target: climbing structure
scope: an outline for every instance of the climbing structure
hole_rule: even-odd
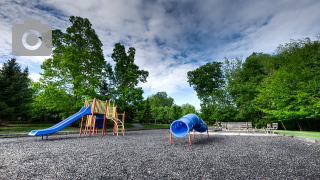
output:
[[[193,138],[195,138],[195,131],[199,132],[200,133],[207,132],[208,137],[209,139],[209,136],[208,127],[206,123],[196,115],[191,113],[184,116],[173,122],[170,126],[170,143],[171,145],[172,138],[172,134],[177,137],[183,137],[188,134],[189,136],[189,145],[191,145],[191,142],[190,131],[193,131]]]
[[[118,136],[119,127],[121,127],[121,129],[124,136],[124,126],[125,112],[122,113],[124,114],[118,114],[117,111],[117,106],[115,106],[115,101],[113,100],[105,101],[97,100],[96,98],[93,100],[86,100],[84,106],[87,107],[91,106],[91,110],[92,114],[86,116],[85,132],[83,133],[85,134],[89,133],[89,136],[91,136],[91,131],[93,136],[95,134],[93,133],[98,133],[98,128],[102,128],[102,135],[106,134],[107,125],[107,121],[110,120],[114,122],[113,134],[113,136],[116,132]],[[80,131],[79,135],[81,135],[84,121],[84,115],[82,118],[81,124]],[[121,120],[117,117],[121,115],[122,115]],[[110,101],[114,101],[112,105]]]
[[[117,110],[117,106],[115,106],[115,101],[112,99],[110,99],[107,108],[107,114],[106,119],[111,120],[114,122],[113,134],[114,136],[116,132],[117,133],[117,137],[120,129],[121,129],[122,134],[124,135],[125,131],[124,127],[125,119],[125,111],[122,113],[118,113]],[[111,105],[111,101],[113,102]]]

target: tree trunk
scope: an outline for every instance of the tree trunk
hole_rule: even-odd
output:
[[[302,129],[297,119],[296,121],[299,127],[300,131],[302,131]]]
[[[286,132],[286,127],[284,125],[283,121],[281,119],[282,126],[283,126],[285,130]]]

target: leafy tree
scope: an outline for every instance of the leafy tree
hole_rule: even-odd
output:
[[[241,62],[243,61],[239,58],[230,61],[228,60],[225,61],[225,68],[227,83],[228,85],[226,89],[231,100],[232,100],[232,104],[236,112],[235,120],[243,121],[254,120],[254,119],[259,120],[262,116],[261,111],[257,110],[254,106],[253,100],[259,92],[257,89],[259,85],[266,76],[267,74],[265,67],[266,62],[270,62],[273,57],[267,54],[259,53],[254,53],[247,57],[244,63]]]
[[[157,92],[157,93],[153,95],[149,98],[150,100],[150,104],[152,108],[155,107],[171,107],[173,105],[174,101],[174,99],[168,96],[166,92]]]
[[[201,102],[201,117],[208,122],[212,122],[218,119],[219,115],[215,114],[217,109],[223,109],[223,105],[226,101],[223,95],[223,91],[225,80],[222,69],[223,62],[211,62],[213,63],[208,63],[200,67],[193,71],[189,71],[187,74],[189,85],[193,87],[193,88],[197,93],[198,97]],[[185,114],[185,112],[182,113]]]
[[[39,84],[34,86],[41,89],[35,91],[41,93],[43,89],[45,92],[36,96],[37,102],[41,102],[44,98],[50,102],[53,102],[57,99],[49,94],[55,88],[54,92],[64,97],[62,98],[67,101],[68,102],[58,101],[55,103],[48,103],[42,108],[49,111],[58,107],[65,107],[64,103],[68,104],[71,101],[71,106],[69,106],[64,112],[77,111],[83,104],[83,98],[93,98],[97,96],[97,92],[102,85],[102,81],[111,70],[111,66],[104,59],[102,48],[102,44],[98,36],[92,28],[92,25],[87,18],[70,16],[69,19],[72,25],[66,29],[66,33],[64,33],[59,29],[53,30],[52,35],[53,51],[52,58],[46,59],[41,66],[43,70]],[[72,98],[69,102],[67,98]]]
[[[159,116],[161,109],[161,107],[153,107],[155,108],[151,108],[151,111],[152,117],[153,118],[155,125],[159,119],[160,116]]]
[[[188,81],[190,86],[192,86],[197,93],[198,96],[200,100],[204,98],[210,97],[213,101],[215,100],[216,90],[224,85],[224,78],[222,68],[222,63],[220,62],[211,62],[213,63],[208,63],[200,67],[193,71],[189,71],[187,74]]]
[[[10,121],[13,117],[18,118],[18,117],[26,119],[30,114],[30,104],[32,101],[32,91],[30,87],[30,83],[31,81],[28,77],[28,70],[27,66],[23,71],[17,62],[15,58],[13,58],[4,63],[0,71],[0,121],[5,120]]]
[[[274,69],[267,78],[265,78],[259,89],[260,94],[255,98],[257,108],[267,114],[266,118],[276,119],[278,120],[295,122],[301,131],[307,124],[309,129],[319,129],[319,122],[320,116],[319,112],[320,92],[319,79],[320,81],[320,58],[319,54],[320,50],[320,40],[312,41],[308,38],[306,38],[301,40],[293,41],[284,45],[280,45],[278,48],[275,62],[271,68]]]
[[[133,120],[137,111],[137,105],[143,101],[143,95],[142,97],[143,92],[142,88],[138,87],[137,86],[139,82],[143,83],[147,81],[148,71],[143,70],[139,70],[139,66],[134,63],[135,59],[135,48],[130,47],[127,53],[125,51],[125,47],[119,43],[116,43],[113,50],[112,56],[111,56],[115,63],[114,72],[110,80],[113,87],[112,95],[118,100],[117,103],[119,111],[126,111],[126,119]]]
[[[171,107],[170,111],[170,115],[173,121],[174,120],[178,120],[181,116],[182,118],[182,108],[179,106],[175,104]]]
[[[32,103],[32,113],[33,117],[41,117],[42,120],[62,120],[59,118],[65,118],[69,116],[71,112],[65,110],[69,110],[72,105],[72,97],[71,95],[66,93],[65,89],[60,89],[52,83],[48,84],[45,89],[42,90],[41,85],[40,83],[32,83],[32,88],[36,90],[35,94],[38,94]]]
[[[182,116],[186,115],[187,114],[192,113],[196,114],[197,113],[195,107],[192,105],[188,103],[184,104],[181,105],[182,112]]]

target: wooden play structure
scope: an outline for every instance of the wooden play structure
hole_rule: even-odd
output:
[[[89,136],[93,135],[98,132],[99,127],[102,128],[102,135],[106,134],[107,124],[108,120],[113,122],[114,124],[113,131],[113,135],[117,134],[117,136],[120,129],[121,129],[122,134],[124,135],[125,131],[124,127],[125,119],[125,112],[121,113],[117,113],[117,107],[114,100],[110,98],[109,102],[107,101],[97,100],[96,98],[93,100],[85,100],[84,106],[87,107],[91,106],[91,110],[92,114],[86,116],[86,121],[85,125],[84,134],[89,134]],[[84,117],[83,115],[80,127],[80,131],[79,135],[83,134],[82,133],[83,125],[84,121]]]

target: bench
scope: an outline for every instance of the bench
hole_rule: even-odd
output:
[[[278,123],[274,123],[270,124],[272,123],[267,123],[267,128],[266,126],[265,133],[267,133],[268,135],[269,131],[271,135],[271,130],[274,135],[274,130],[277,130],[278,128]]]
[[[222,129],[227,131],[234,130],[242,131],[243,129],[247,131],[248,133],[251,128],[252,132],[254,131],[254,130],[252,126],[252,122],[216,122],[216,124],[221,124]]]

